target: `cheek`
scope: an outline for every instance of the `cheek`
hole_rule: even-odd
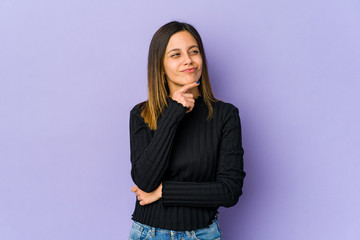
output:
[[[167,64],[166,68],[165,66],[165,71],[167,75],[172,76],[177,75],[180,73],[176,70],[178,69],[177,67],[178,65],[174,63],[170,64]]]
[[[201,76],[202,72],[202,64],[199,64],[199,67],[198,74],[200,74]]]
[[[202,67],[202,59],[200,55],[199,58],[197,62],[200,67],[201,69]]]

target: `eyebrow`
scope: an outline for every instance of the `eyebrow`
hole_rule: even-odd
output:
[[[173,49],[166,53],[168,54],[173,51],[179,51],[182,49],[176,48],[174,49]],[[190,49],[195,47],[198,48],[199,48],[197,45],[193,45],[189,47],[188,50],[190,50]]]

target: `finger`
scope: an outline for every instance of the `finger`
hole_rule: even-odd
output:
[[[190,109],[185,112],[188,113],[192,111],[194,109],[192,108],[188,108]]]
[[[195,87],[199,85],[197,82],[192,82],[194,83],[190,83],[185,85],[181,87],[178,91],[184,93],[188,90]]]
[[[188,102],[187,107],[188,105],[188,109],[186,113],[191,112],[193,109],[195,104],[193,103],[195,102]]]
[[[189,99],[190,98],[186,99],[185,100],[186,107],[193,107],[195,104],[195,100],[191,98]]]
[[[194,99],[194,97],[192,93],[183,93],[183,97],[187,98],[191,98]]]
[[[191,98],[185,98],[185,101],[189,104],[194,105],[195,103],[195,99]]]

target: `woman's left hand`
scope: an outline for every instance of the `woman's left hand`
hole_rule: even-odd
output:
[[[139,188],[136,185],[131,188],[131,191],[134,192],[137,197],[138,200],[140,205],[146,205],[154,202],[158,200],[162,197],[162,184],[160,184],[158,188],[152,192],[148,193],[143,191]]]

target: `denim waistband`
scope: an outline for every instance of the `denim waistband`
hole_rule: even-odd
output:
[[[169,230],[165,229],[157,228],[144,224],[134,221],[133,226],[134,227],[140,230],[145,230],[149,231],[152,237],[155,237],[157,234],[162,233],[164,234],[165,233],[172,235],[176,235],[177,234],[182,233],[186,234],[187,237],[190,237],[195,234],[193,233],[198,230],[200,229],[188,231],[183,231]],[[217,224],[217,219],[216,217],[210,225]]]
[[[133,227],[142,228],[147,230],[150,231],[152,237],[154,237],[159,233],[167,233],[171,235],[174,235],[180,233],[184,233],[188,236],[186,237],[189,237],[193,234],[189,231],[180,231],[170,230],[158,228],[152,227],[148,225],[144,224],[134,221],[133,226]]]

